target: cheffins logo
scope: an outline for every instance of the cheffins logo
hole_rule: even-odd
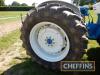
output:
[[[61,64],[61,71],[95,71],[95,61],[62,61]]]

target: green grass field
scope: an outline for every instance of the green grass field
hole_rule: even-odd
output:
[[[20,20],[21,16],[20,17],[21,13],[23,16],[28,12],[24,11],[0,11],[0,24],[1,24],[14,21]]]
[[[8,48],[9,47],[18,40],[20,36],[20,32],[19,29],[16,30],[2,37],[0,37],[0,51]]]

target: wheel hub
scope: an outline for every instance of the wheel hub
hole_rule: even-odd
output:
[[[56,62],[61,60],[65,58],[67,55],[69,51],[70,45],[69,40],[67,35],[62,28],[60,28],[57,24],[50,22],[41,22],[37,24],[36,24],[32,29],[30,33],[30,43],[32,48],[37,55],[41,58],[47,61],[52,62]]]
[[[65,42],[63,38],[64,38],[63,34],[61,34],[61,33],[56,27],[52,27],[52,25],[50,26],[51,25],[47,26],[44,26],[40,28],[38,36],[38,42],[40,46],[43,50],[49,54],[55,54],[61,52],[61,50],[64,46]]]
[[[50,38],[47,39],[47,44],[50,45],[52,45],[53,40]]]
[[[46,45],[47,43],[49,47],[49,45],[52,46],[53,46],[54,42],[54,39],[50,39],[52,38],[50,37],[46,39]]]

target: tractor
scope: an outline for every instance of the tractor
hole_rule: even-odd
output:
[[[39,64],[47,68],[54,70],[60,71],[60,63],[63,61],[81,61],[86,49],[87,49],[88,39],[88,38],[90,39],[97,40],[97,41],[100,45],[100,3],[96,3],[95,0],[94,0],[94,4],[93,7],[96,12],[98,16],[98,22],[96,23],[94,23],[90,21],[86,24],[83,20],[83,16],[85,16],[89,15],[88,12],[88,8],[83,7],[79,7],[80,0],[52,0],[50,1],[42,0],[42,3],[39,3],[34,9],[30,10],[26,17],[22,23],[23,24],[21,30],[21,39],[23,43],[23,45],[22,45],[26,50],[27,54],[31,56],[31,58],[37,62]]]

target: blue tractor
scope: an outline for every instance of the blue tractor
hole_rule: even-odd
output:
[[[93,5],[93,9],[95,13],[96,15],[97,13],[98,18],[96,23],[93,22],[93,18],[92,15],[90,15],[88,11],[89,11],[89,7],[83,7],[85,6],[80,7],[81,12],[83,16],[87,16],[92,18],[92,21],[90,21],[90,18],[88,23],[86,23],[86,27],[88,31],[88,38],[92,40],[97,40],[97,41],[100,45],[100,2],[97,3],[96,0],[93,0],[94,4]]]
[[[94,3],[93,7],[98,16],[98,20],[97,23],[92,23],[94,22],[90,21],[87,23],[86,24],[83,20],[84,16],[89,16],[88,11],[88,7],[83,7],[85,6],[79,7],[80,0],[53,0],[47,1],[49,0],[44,0],[38,1],[36,2],[40,4],[36,4],[36,8],[30,10],[25,19],[22,23],[23,25],[21,29],[21,39],[23,42],[23,46],[26,50],[28,55],[30,55],[36,62],[45,67],[48,68],[55,70],[59,70],[60,72],[60,65],[62,61],[81,61],[86,49],[87,49],[88,39],[97,40],[97,41],[100,45],[100,2],[96,3],[96,1],[94,1]],[[88,36],[87,34],[88,32]]]

